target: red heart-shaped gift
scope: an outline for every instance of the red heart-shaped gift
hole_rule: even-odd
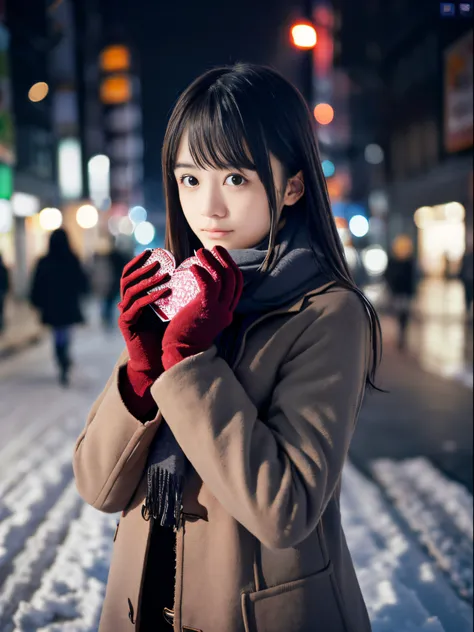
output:
[[[168,322],[186,305],[196,297],[199,292],[199,286],[194,276],[189,268],[194,264],[201,265],[199,260],[196,256],[186,259],[177,269],[174,256],[168,250],[158,248],[152,250],[151,254],[144,265],[148,265],[156,261],[160,262],[159,274],[168,274],[172,277],[168,282],[161,284],[160,288],[170,288],[172,291],[170,295],[161,298],[151,305],[153,309],[163,322]]]

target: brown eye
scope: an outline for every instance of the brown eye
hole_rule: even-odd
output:
[[[228,176],[226,180],[226,183],[230,185],[230,186],[239,187],[243,185],[246,181],[244,177],[238,174],[233,174],[229,176]]]
[[[196,178],[192,176],[185,176],[187,175],[180,177],[180,180],[186,187],[191,188],[197,186],[198,182]]]

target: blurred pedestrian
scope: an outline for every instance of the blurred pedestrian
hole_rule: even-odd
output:
[[[7,268],[0,252],[0,335],[3,331],[5,326],[4,316],[5,306],[5,301],[9,288],[9,273]]]
[[[405,235],[401,235],[394,240],[392,246],[392,250],[385,273],[385,279],[389,289],[391,297],[391,304],[396,316],[398,323],[398,348],[401,350],[405,349],[407,340],[407,330],[411,314],[411,307],[413,298],[416,291],[416,262],[414,256],[414,250],[413,243],[410,237]]]
[[[69,372],[71,365],[70,347],[71,343],[71,327],[84,322],[80,301],[89,292],[89,281],[78,258],[71,249],[67,234],[63,229],[58,229],[51,233],[48,253],[40,259],[34,273],[30,297],[33,305],[40,311],[42,322],[52,328],[55,353],[55,359],[59,369],[59,379],[61,384],[67,386],[69,382]]]
[[[380,354],[379,322],[373,306],[354,285],[330,207],[311,111],[295,88],[272,69],[239,63],[236,67],[213,69],[195,81],[181,96],[171,116],[165,136],[162,162],[167,204],[167,248],[179,265],[193,256],[186,274],[171,276],[171,290],[163,286],[169,279],[159,262],[173,262],[166,252],[142,253],[127,264],[122,275],[119,326],[126,345],[103,392],[95,404],[75,449],[74,468],[77,486],[84,499],[101,511],[121,512],[99,632],[125,632],[136,624],[141,632],[179,630],[241,632],[248,617],[248,629],[277,632],[345,632],[370,632],[370,622],[343,532],[339,504],[342,470],[366,387],[372,385]],[[157,299],[177,310],[166,325],[149,307]]]
[[[473,303],[474,285],[474,272],[473,249],[473,240],[472,235],[469,235],[467,239],[466,248],[465,252],[463,256],[460,270],[459,277],[463,285],[465,304],[465,311],[467,316],[471,315]]]

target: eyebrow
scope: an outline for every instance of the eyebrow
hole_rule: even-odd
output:
[[[193,169],[199,168],[193,163],[177,163],[174,168],[174,170],[181,168],[191,169],[195,168]]]

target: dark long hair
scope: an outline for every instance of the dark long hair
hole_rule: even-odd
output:
[[[189,149],[195,163],[202,168],[255,169],[266,190],[271,216],[268,253],[262,267],[262,273],[271,268],[275,262],[273,257],[277,228],[277,200],[270,160],[271,153],[282,163],[287,178],[303,171],[305,191],[303,196],[289,211],[299,214],[306,224],[315,252],[319,249],[334,279],[342,286],[355,292],[364,304],[370,324],[372,347],[372,361],[367,378],[367,384],[375,389],[375,373],[381,357],[381,329],[377,314],[371,303],[356,286],[344,255],[344,250],[334,221],[316,140],[314,119],[302,96],[295,87],[272,69],[250,64],[238,64],[231,67],[222,67],[211,70],[194,81],[180,97],[170,117],[163,144],[162,163],[167,219],[165,247],[175,255],[178,264],[193,254],[201,245],[187,223],[181,207],[174,171],[180,141],[186,129],[189,134]]]

